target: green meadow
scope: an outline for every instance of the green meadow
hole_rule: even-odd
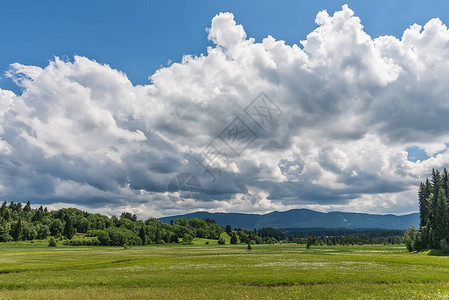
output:
[[[59,241],[58,247],[48,247],[48,241],[0,243],[0,299],[53,299],[128,299],[132,298],[173,299],[282,299],[288,298],[367,299],[428,299],[449,298],[449,257],[438,251],[415,253],[409,253],[403,245],[385,246],[314,246],[307,250],[305,245],[291,244],[253,245],[252,250],[248,250],[246,245],[217,245],[216,241],[196,239],[194,245],[180,245],[176,244],[162,245],[136,246],[126,249],[122,247],[81,247],[65,246]]]

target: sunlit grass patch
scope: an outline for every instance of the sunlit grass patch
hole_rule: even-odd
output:
[[[0,298],[73,298],[77,299],[104,298],[125,299],[128,295],[132,298],[211,299],[241,299],[247,296],[252,299],[293,298],[420,298],[443,298],[449,291],[449,261],[447,256],[433,256],[428,253],[408,253],[403,245],[387,246],[316,246],[309,249],[297,244],[255,245],[249,252],[244,245],[227,245],[205,244],[205,239],[197,239],[195,244],[186,246],[174,244],[147,246],[136,246],[126,249],[122,247],[81,247],[59,246],[54,248],[37,244],[27,245],[18,243],[14,245],[0,244]]]

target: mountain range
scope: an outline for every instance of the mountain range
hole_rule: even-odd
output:
[[[280,228],[340,228],[363,229],[405,229],[411,225],[419,226],[419,213],[415,213],[404,215],[396,215],[390,214],[384,215],[360,213],[342,212],[331,212],[325,213],[307,209],[293,209],[287,211],[279,212],[277,211],[265,214],[224,213],[197,212],[181,215],[172,216],[160,218],[162,222],[168,223],[172,220],[183,217],[189,219],[193,218],[214,219],[218,225],[229,225],[234,228],[238,227],[248,229],[267,227]]]

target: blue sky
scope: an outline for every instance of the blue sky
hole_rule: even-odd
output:
[[[434,167],[441,169],[449,165],[449,136],[448,117],[449,39],[449,5],[442,1],[86,1],[0,1],[0,73],[10,75],[0,77],[0,198],[48,205],[52,208],[71,206],[111,214],[132,211],[142,217],[168,215],[199,210],[260,213],[297,208],[385,213],[405,213],[417,211],[416,189]],[[201,180],[203,194],[199,200],[172,194],[166,187],[176,174],[193,174]],[[235,152],[222,133],[229,129],[242,132],[231,120],[238,120],[253,132],[250,143]],[[270,103],[281,110],[261,128],[249,112],[268,110]],[[205,148],[223,154],[211,161]],[[218,178],[206,177],[204,170],[216,170]]]
[[[211,19],[219,12],[233,12],[237,22],[243,25],[248,35],[258,41],[270,35],[291,45],[304,39],[316,26],[314,19],[317,12],[325,9],[331,13],[340,9],[343,4],[347,3],[361,19],[367,33],[374,37],[382,35],[393,35],[399,37],[406,28],[415,23],[423,25],[430,19],[437,17],[447,24],[449,19],[449,4],[445,1],[278,1],[259,0],[255,1],[196,1],[119,1],[115,0],[101,1],[28,1],[0,1],[0,36],[2,43],[0,50],[0,71],[5,72],[11,63],[16,62],[44,67],[55,56],[73,58],[74,54],[85,56],[110,65],[126,73],[134,84],[148,84],[148,76],[161,66],[165,66],[169,60],[176,62],[185,54],[203,54],[210,43],[207,39],[205,28],[210,26]],[[0,82],[0,88],[17,89],[9,80],[3,78]]]

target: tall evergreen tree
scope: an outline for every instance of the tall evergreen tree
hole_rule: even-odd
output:
[[[1,216],[3,216],[4,213],[7,208],[7,203],[8,202],[4,201],[0,209]]]
[[[442,180],[443,190],[444,188],[446,198],[449,199],[449,181],[448,172],[446,168],[444,168],[442,175]]]
[[[19,219],[15,225],[12,231],[12,234],[11,234],[14,241],[19,241],[21,239],[22,235],[23,227],[21,218],[19,218]]]
[[[74,230],[73,223],[72,219],[69,217],[67,217],[64,229],[63,234],[66,238],[71,239],[73,236],[75,232]]]
[[[419,189],[418,194],[420,217],[420,227],[419,234],[415,235],[417,240],[414,244],[415,250],[419,250],[425,248],[440,248],[442,244],[446,245],[449,238],[449,196],[448,198],[449,188],[448,173],[445,167],[442,173],[434,169],[432,171],[432,176],[430,180],[427,177],[425,184],[421,183]]]
[[[24,212],[30,212],[31,210],[31,205],[29,200],[23,209]]]
[[[437,202],[435,214],[434,228],[433,237],[433,247],[438,248],[442,239],[446,240],[448,235],[448,231],[447,206],[447,201],[444,189],[440,188],[437,198]]]
[[[422,183],[421,183],[419,188],[418,195],[419,202],[420,218],[420,227],[421,227],[425,226],[427,222],[428,214],[427,200],[425,194],[425,185]]]

